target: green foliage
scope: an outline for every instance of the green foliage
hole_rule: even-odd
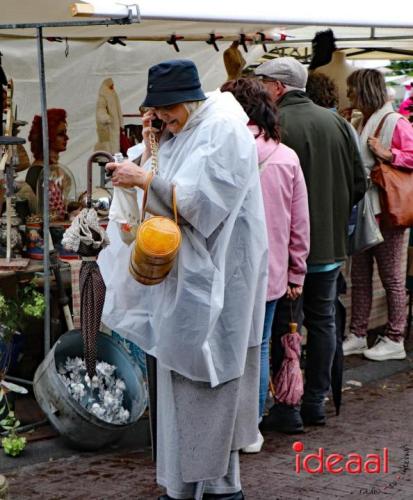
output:
[[[405,75],[412,76],[413,78],[413,61],[407,60],[403,60],[401,61],[392,61],[388,67],[388,68],[392,70],[392,75]]]
[[[45,308],[45,302],[43,294],[35,290],[30,289],[29,287],[25,287],[25,293],[21,307],[24,315],[29,316],[36,318],[40,318],[43,316]]]
[[[26,438],[21,436],[14,435],[5,437],[0,441],[2,445],[5,453],[14,457],[19,455],[26,447]]]
[[[9,343],[17,332],[23,328],[29,317],[40,318],[44,315],[45,303],[44,296],[35,289],[35,285],[32,282],[20,289],[15,299],[9,299],[0,293],[0,340],[4,343]],[[5,453],[14,457],[19,455],[24,449],[26,445],[26,438],[17,435],[17,431],[20,425],[20,421],[15,416],[14,412],[10,410],[6,395],[6,391],[11,391],[21,393],[27,393],[26,389],[11,383],[5,381],[0,379],[0,429],[7,435],[1,439],[1,444]],[[7,371],[7,362],[5,368]]]
[[[20,421],[15,416],[14,412],[9,409],[6,396],[3,388],[0,384],[0,415],[4,415],[4,413],[7,409],[7,416],[0,421],[0,428],[7,432],[6,436],[2,438],[1,443],[5,453],[14,457],[19,455],[25,448],[26,444],[26,438],[17,435],[17,431],[20,425]]]
[[[19,323],[18,307],[16,302],[12,300],[6,298],[0,294],[0,339],[6,343],[10,342],[13,336],[18,329]]]
[[[20,421],[16,419],[15,415],[13,411],[9,411],[7,417],[0,421],[0,425],[2,426],[4,430],[8,431],[11,433],[15,433],[17,428],[20,426]]]
[[[45,308],[45,302],[43,294],[37,291],[33,282],[19,289],[16,299],[9,299],[5,297],[0,293],[0,339],[7,343],[10,342],[15,333],[23,329],[29,317],[40,318],[43,316]]]

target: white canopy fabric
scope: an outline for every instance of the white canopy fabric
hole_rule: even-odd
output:
[[[95,105],[99,86],[106,77],[113,77],[121,102],[123,113],[135,113],[144,97],[148,67],[165,59],[190,58],[197,64],[204,89],[210,91],[218,87],[227,78],[221,54],[231,40],[237,39],[241,33],[254,36],[260,31],[279,40],[280,34],[287,35],[286,40],[268,44],[268,48],[280,47],[288,51],[308,51],[316,31],[332,27],[336,36],[338,48],[362,47],[367,49],[373,47],[413,50],[413,17],[407,15],[409,7],[408,1],[393,1],[391,10],[372,1],[348,0],[341,10],[331,6],[331,2],[320,0],[296,2],[281,7],[275,2],[257,0],[248,3],[231,0],[210,0],[206,2],[189,2],[185,0],[137,0],[141,15],[141,23],[128,25],[44,28],[44,37],[62,37],[63,43],[44,41],[48,107],[61,107],[67,110],[70,140],[67,151],[61,155],[61,162],[69,167],[75,175],[78,191],[84,191],[86,183],[86,159],[92,152],[96,141],[95,122]],[[3,54],[3,66],[8,78],[13,78],[15,85],[15,102],[18,108],[18,117],[30,122],[22,131],[22,136],[27,136],[34,114],[40,113],[40,107],[35,29],[10,29],[0,29],[0,50]],[[75,21],[69,10],[70,0],[0,0],[0,27],[8,24]],[[244,54],[248,65],[255,62],[265,54],[261,45],[249,45],[248,54]],[[211,32],[224,37],[218,43],[220,53],[205,43]],[[164,41],[174,33],[185,38],[177,43],[181,51],[177,52]],[[113,36],[126,37],[126,47],[105,43]],[[352,49],[360,57],[391,58],[389,53],[362,53]],[[66,38],[70,54],[65,58]],[[371,26],[375,27],[372,39]],[[127,118],[124,123],[135,121]]]
[[[153,40],[167,37],[174,33],[180,34],[189,40],[208,38],[209,33],[214,32],[228,38],[236,38],[240,33],[253,34],[260,31],[269,34],[287,33],[299,39],[311,39],[318,26],[337,26],[337,37],[344,38],[369,37],[371,27],[376,28],[375,37],[395,37],[404,36],[413,38],[413,18],[408,15],[410,8],[408,0],[393,0],[391,10],[387,4],[379,5],[376,0],[347,0],[340,9],[332,6],[331,2],[326,0],[299,0],[281,5],[265,0],[256,0],[252,2],[241,2],[237,0],[210,0],[206,2],[189,2],[185,0],[116,0],[95,0],[96,3],[109,4],[122,3],[126,4],[137,3],[142,18],[139,24],[115,26],[65,27],[48,28],[44,30],[45,36],[57,36],[75,38],[108,38],[114,36],[126,36],[131,39],[144,40]],[[73,21],[80,18],[73,18],[70,13],[70,6],[74,0],[1,0],[1,9],[0,25],[24,23]],[[36,31],[31,28],[23,30],[9,29],[0,31],[0,36],[33,37]],[[400,45],[412,47],[409,41]]]
[[[69,41],[69,55],[65,58],[65,43],[54,43],[45,41],[45,61],[47,85],[47,106],[67,109],[68,117],[68,130],[69,140],[67,150],[60,157],[61,163],[70,168],[75,177],[78,192],[86,190],[86,160],[92,153],[96,142],[95,107],[100,85],[105,78],[112,77],[121,102],[122,112],[127,115],[136,113],[145,96],[148,67],[163,60],[179,58],[188,58],[195,62],[199,70],[204,91],[214,90],[226,80],[226,74],[222,56],[222,51],[218,53],[204,42],[194,42],[181,45],[179,54],[167,43],[141,42],[128,42],[126,47],[109,45],[105,40],[88,41]],[[21,129],[21,137],[27,137],[34,114],[40,114],[40,107],[36,44],[34,40],[0,39],[0,51],[3,55],[2,64],[7,77],[14,80],[14,102],[17,106],[18,118],[28,121],[28,125]],[[261,47],[254,47],[245,55],[248,63],[254,62],[263,52]],[[137,119],[125,117],[125,123],[138,123]],[[98,184],[100,172],[96,171],[95,184]],[[30,152],[30,145],[26,144],[26,150]]]

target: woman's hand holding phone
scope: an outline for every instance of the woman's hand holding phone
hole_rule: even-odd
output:
[[[161,129],[163,122],[159,120],[152,110],[149,110],[143,114],[142,121],[143,126],[142,133],[143,139],[147,150],[150,151],[150,134],[153,132],[158,140],[161,133]],[[159,127],[155,126],[158,125]]]

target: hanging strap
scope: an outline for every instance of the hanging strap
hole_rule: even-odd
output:
[[[384,125],[386,119],[389,115],[394,114],[398,114],[395,112],[387,112],[382,118],[377,127],[373,137],[378,138],[381,131]]]
[[[298,323],[295,321],[294,316],[295,316],[293,310],[293,302],[295,302],[291,299],[289,299],[290,307],[290,316],[289,329],[289,333],[296,333],[298,328]]]
[[[151,173],[150,173],[145,187],[144,192],[142,203],[141,216],[141,224],[144,220],[146,215],[146,209],[147,199],[149,188],[153,178],[153,174]]]
[[[141,217],[141,224],[145,219],[146,213],[146,209],[148,194],[149,189],[154,176],[153,173],[150,173],[149,176],[147,183],[145,187],[144,192],[142,204]],[[172,209],[174,216],[175,223],[178,224],[177,207],[176,196],[176,192],[175,185],[172,185]]]
[[[373,137],[378,138],[381,131],[384,125],[386,119],[389,115],[394,114],[400,114],[396,112],[389,112],[384,115],[379,123],[378,127],[377,127]],[[372,154],[376,161],[376,164],[381,162],[382,160],[371,151]],[[384,161],[382,162],[391,165],[391,161]]]
[[[145,187],[144,192],[142,203],[141,218],[141,223],[144,221],[146,213],[146,209],[148,193],[150,186],[154,176],[158,173],[158,145],[155,138],[155,134],[151,132],[150,137],[151,159],[151,172]],[[172,185],[172,208],[174,216],[175,222],[178,225],[177,207],[176,198],[176,194],[175,185]]]
[[[174,215],[175,223],[178,224],[177,207],[176,196],[176,192],[175,185],[172,185],[172,207]]]
[[[143,193],[142,207],[141,214],[141,223],[145,220],[146,212],[146,206],[148,199],[148,194],[149,188],[152,182],[153,177],[153,173],[151,173],[150,172],[148,181],[146,184],[145,189]],[[177,225],[178,223],[178,210],[176,206],[176,192],[174,184],[172,184],[172,210],[174,214],[174,218]]]

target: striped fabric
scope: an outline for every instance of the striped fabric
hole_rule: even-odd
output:
[[[71,274],[72,301],[72,313],[74,328],[79,329],[80,327],[80,296],[79,277],[80,269],[82,262],[79,260],[71,260],[67,262],[70,264]]]

